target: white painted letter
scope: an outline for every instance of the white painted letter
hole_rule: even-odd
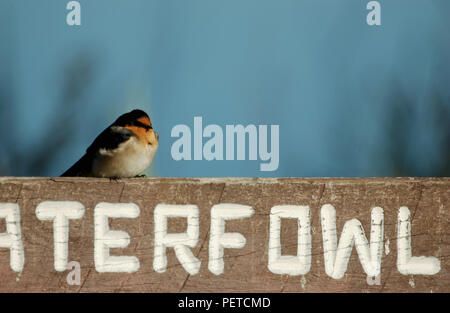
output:
[[[440,270],[440,262],[438,258],[421,256],[417,257],[412,256],[411,239],[411,231],[410,212],[407,207],[400,207],[398,215],[398,220],[397,229],[398,233],[397,244],[397,250],[398,254],[397,259],[397,267],[399,272],[404,275],[432,275],[437,274]]]
[[[216,275],[222,274],[224,270],[224,262],[223,260],[224,248],[241,248],[245,246],[246,240],[242,234],[238,233],[225,233],[225,220],[238,219],[250,217],[254,214],[254,210],[252,207],[238,204],[216,204],[211,209],[211,222],[209,248],[209,260],[208,267],[210,271]]]
[[[270,233],[268,257],[269,255],[268,267],[271,272],[277,274],[286,274],[294,276],[299,275],[304,275],[309,272],[311,265],[311,244],[310,221],[310,210],[309,206],[282,205],[272,207],[270,217]],[[281,256],[281,244],[280,240],[281,222],[281,218],[294,218],[298,219],[297,248],[297,256]]]
[[[84,206],[80,202],[72,201],[43,201],[36,208],[35,213],[38,219],[42,221],[46,221],[53,220],[54,246],[54,269],[61,272],[67,270],[68,254],[69,228],[69,219],[79,219],[83,217],[85,210]]]
[[[362,266],[366,274],[372,277],[379,275],[381,268],[381,261],[383,245],[384,219],[383,209],[379,207],[374,207],[371,212],[371,226],[370,247],[365,235],[364,230],[361,224],[357,219],[353,219],[345,223],[338,246],[337,242],[336,211],[331,204],[324,204],[321,209],[321,220],[323,240],[325,270],[327,275],[335,279],[341,279],[344,275],[346,271],[353,246],[355,245]]]
[[[173,247],[180,263],[187,272],[192,275],[197,274],[200,268],[201,261],[195,257],[188,247],[194,248],[197,243],[199,235],[199,213],[197,205],[180,205],[158,204],[154,211],[155,239],[153,269],[159,273],[162,273],[166,271],[167,264],[166,247]],[[185,233],[171,234],[167,234],[167,221],[168,217],[183,217],[187,218],[187,230]]]
[[[20,210],[18,205],[14,203],[0,203],[0,218],[4,218],[6,221],[6,233],[0,233],[0,248],[10,248],[10,266],[13,271],[17,272],[21,272],[23,268],[24,264],[24,251],[21,237],[20,218]]]
[[[102,202],[96,205],[94,215],[95,232],[94,249],[94,259],[97,272],[135,272],[139,269],[140,265],[138,258],[134,256],[110,256],[109,251],[110,248],[122,248],[127,247],[130,242],[130,238],[129,234],[123,231],[113,231],[109,229],[108,218],[135,218],[139,216],[140,210],[136,204],[132,203],[108,203]]]

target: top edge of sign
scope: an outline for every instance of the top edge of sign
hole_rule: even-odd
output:
[[[281,177],[277,178],[257,177],[143,177],[138,178],[122,178],[117,181],[125,182],[162,183],[198,183],[203,184],[207,183],[248,184],[270,184],[303,182],[306,183],[335,183],[339,184],[344,183],[356,183],[360,182],[369,183],[421,183],[428,182],[449,184],[450,177]],[[69,177],[0,177],[0,183],[45,182],[43,181],[60,182],[107,182],[111,180],[107,178]]]

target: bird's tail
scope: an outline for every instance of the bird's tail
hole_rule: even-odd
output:
[[[86,154],[70,168],[65,172],[60,176],[62,177],[87,177],[91,176],[92,157],[91,157],[87,154]]]

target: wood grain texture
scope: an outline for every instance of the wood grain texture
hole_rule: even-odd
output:
[[[227,178],[222,179],[146,178],[117,180],[78,178],[0,178],[0,202],[18,203],[21,211],[22,236],[25,252],[25,266],[21,273],[12,272],[9,265],[9,249],[0,249],[0,292],[450,292],[450,178],[299,179]],[[370,234],[370,210],[377,205],[384,209],[384,239],[390,254],[383,253],[380,285],[368,285],[355,249],[353,249],[347,271],[343,279],[335,280],[327,276],[324,268],[320,213],[321,205],[328,203],[336,208],[338,235],[346,221],[355,217],[363,224],[366,234]],[[283,204],[308,205],[311,209],[312,251],[312,264],[310,272],[304,276],[275,275],[267,269],[268,257],[270,207]],[[153,270],[153,243],[154,239],[153,210],[158,203],[198,205],[200,214],[200,237],[197,245],[192,251],[203,262],[198,275],[189,275],[178,262],[173,249],[167,249],[168,265],[165,273],[159,274]],[[134,202],[142,209],[137,219],[110,219],[110,225],[112,230],[124,230],[130,234],[132,240],[127,248],[112,249],[110,254],[138,256],[141,268],[135,273],[97,273],[94,266],[94,206],[100,202]],[[70,220],[69,261],[78,261],[81,265],[81,285],[69,286],[66,281],[67,272],[56,272],[53,266],[53,223],[38,220],[35,214],[36,205],[45,200],[81,201],[87,209],[82,220]],[[251,218],[226,222],[226,231],[242,233],[248,240],[243,249],[224,249],[225,272],[217,277],[208,270],[208,248],[211,206],[219,203],[238,203],[252,206],[256,212]],[[441,260],[441,271],[432,276],[405,276],[399,273],[396,266],[397,213],[400,206],[407,206],[411,211],[413,255],[435,256]],[[281,234],[284,254],[296,254],[297,224],[283,220]],[[185,232],[187,222],[175,219],[169,222],[169,232]],[[5,232],[5,222],[3,218],[0,222],[0,232]]]

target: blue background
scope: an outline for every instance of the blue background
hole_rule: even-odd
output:
[[[148,174],[154,176],[450,176],[450,2],[446,0],[421,1],[415,0],[380,1],[382,26],[367,26],[367,0],[226,0],[177,0],[81,1],[81,26],[67,26],[66,21],[66,0],[1,0],[0,8],[0,175],[36,176],[58,176],[78,159],[95,137],[121,114],[135,108],[141,108],[148,112],[160,137],[160,147]],[[170,130],[177,124],[193,125],[193,116],[203,116],[203,124],[244,124],[280,124],[280,163],[277,172],[259,172],[259,161],[173,161],[170,153],[171,143]]]

